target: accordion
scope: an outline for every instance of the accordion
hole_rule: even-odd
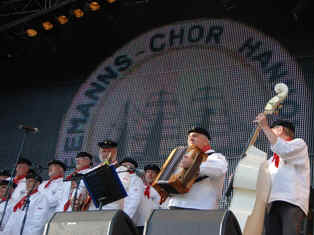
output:
[[[155,180],[152,185],[157,191],[160,195],[164,195],[165,191],[168,194],[183,194],[188,192],[199,175],[200,164],[207,159],[207,156],[202,150],[195,146],[185,147],[181,146],[176,148],[172,151],[163,165],[160,172],[157,176]],[[186,162],[190,162],[188,167],[185,166]]]

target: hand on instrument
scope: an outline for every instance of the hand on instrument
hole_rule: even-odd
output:
[[[74,211],[80,211],[81,206],[83,201],[82,195],[80,195],[74,202]],[[73,198],[71,201],[72,201],[75,199]]]
[[[265,128],[268,127],[268,124],[266,116],[264,113],[260,113],[253,122],[258,124],[261,128]]]
[[[165,202],[169,195],[168,192],[165,191],[165,190],[161,190],[159,191],[160,197],[160,202],[159,203],[160,205]]]

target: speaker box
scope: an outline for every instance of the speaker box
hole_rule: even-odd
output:
[[[144,231],[144,235],[241,235],[242,233],[240,227],[236,218],[234,214],[229,210],[224,210],[220,209],[214,210],[186,210],[177,209],[173,210],[154,210],[151,215],[145,226]]]
[[[137,229],[130,217],[121,210],[103,210],[101,211],[75,212],[58,212],[54,214],[54,215],[46,225],[45,228],[44,235],[110,235],[138,235]]]

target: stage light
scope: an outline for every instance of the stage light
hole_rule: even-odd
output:
[[[92,11],[96,11],[100,9],[100,4],[98,2],[94,1],[90,3],[89,6],[89,7]]]
[[[28,29],[27,28],[26,33],[29,37],[34,37],[38,35],[38,32],[34,29]]]
[[[76,18],[80,18],[84,16],[84,12],[80,9],[75,9],[74,8],[73,13]]]
[[[42,23],[43,28],[48,31],[49,30],[50,30],[54,27],[52,23],[48,21],[46,21]]]
[[[65,24],[69,21],[67,17],[63,15],[59,16],[58,15],[57,19],[59,23],[63,25],[64,24]]]
[[[116,2],[116,0],[107,0],[107,2],[111,4],[112,3]]]

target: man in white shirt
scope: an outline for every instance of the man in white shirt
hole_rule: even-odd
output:
[[[211,137],[206,129],[198,127],[195,127],[188,131],[187,143],[189,147],[193,145],[201,149],[204,153],[208,155],[207,160],[202,162],[200,166],[199,178],[192,186],[188,193],[180,194],[175,194],[170,196],[168,203],[168,207],[171,209],[214,209],[218,208],[218,201],[222,195],[223,186],[228,164],[225,158],[221,153],[217,153],[211,148],[210,141]]]
[[[4,231],[3,230],[11,214],[13,205],[14,205],[14,201],[11,198],[11,196],[13,192],[17,185],[16,184],[12,182],[13,184],[8,191],[9,180],[0,180],[0,219],[2,219],[2,222],[0,227],[0,231]],[[3,210],[6,209],[5,211]]]
[[[8,179],[10,176],[10,172],[8,170],[4,169],[5,170],[1,170],[0,173],[0,180],[8,180]]]
[[[91,200],[86,190],[83,180],[79,180],[79,187],[77,188],[77,184],[75,178],[78,174],[84,174],[88,173],[91,169],[93,156],[86,152],[80,152],[75,156],[76,162],[76,166],[75,171],[66,177],[67,182],[65,182],[63,191],[62,195],[61,204],[57,206],[56,211],[72,211],[72,208],[73,200],[76,194],[76,201],[75,205],[77,205],[76,208],[73,208],[76,211],[80,210],[83,203],[87,208]],[[77,193],[76,192],[77,189]]]
[[[302,223],[308,212],[309,202],[310,180],[310,168],[308,152],[308,148],[303,139],[297,138],[294,137],[295,131],[295,127],[291,122],[283,120],[274,121],[270,127],[266,117],[262,112],[256,118],[255,122],[261,127],[271,146],[271,150],[274,152],[274,156],[269,160],[270,165],[269,169],[272,179],[272,187],[268,202],[269,202],[270,209],[266,221],[266,235],[300,235]]]
[[[20,158],[18,161],[16,168],[16,173],[14,179],[13,177],[13,181],[17,186],[14,191],[12,195],[12,199],[17,201],[21,199],[24,195],[26,191],[26,178],[25,178],[28,172],[32,166],[32,162],[29,160],[25,158]]]
[[[30,170],[26,177],[26,194],[14,205],[12,213],[8,221],[2,234],[9,235],[15,235],[20,234],[21,228],[23,227],[23,235],[41,235],[43,232],[45,223],[47,222],[48,217],[48,213],[49,207],[47,199],[42,193],[38,192],[38,187],[42,181],[41,177],[34,172],[35,171]],[[27,201],[27,194],[29,197],[29,202],[27,215],[24,226],[22,226],[26,211]]]
[[[154,209],[159,209],[160,207],[159,202],[160,204],[160,196],[158,192],[152,187],[152,184],[160,171],[160,169],[157,165],[153,164],[149,164],[144,167],[144,173],[143,180],[145,187],[142,199],[139,206],[137,211],[134,217],[134,221],[136,225],[138,228],[140,234],[144,233],[143,232],[144,227],[145,223],[148,219],[151,213]]]
[[[118,164],[117,159],[117,144],[116,142],[109,139],[103,141],[98,143],[99,149],[99,154],[100,166],[106,164],[111,165],[116,165]]]
[[[138,163],[132,158],[125,158],[119,162],[119,166],[116,170],[124,188],[127,193],[127,197],[119,200],[112,203],[106,204],[101,208],[105,210],[112,209],[121,209],[133,220],[136,213],[140,204],[140,202],[143,196],[144,190],[144,185],[141,179],[135,174],[135,170],[138,166]]]
[[[109,139],[107,139],[100,142],[98,143],[99,149],[98,157],[100,162],[99,164],[92,168],[89,168],[87,172],[86,170],[84,173],[85,174],[96,169],[105,165],[113,165],[118,166],[117,157],[117,143]],[[89,196],[85,199],[86,205],[88,210],[98,210],[98,209],[92,200],[90,196]],[[87,194],[87,188],[83,184],[81,188],[80,186],[80,194]]]
[[[134,216],[137,211],[144,192],[144,185],[141,179],[136,174],[134,169],[138,168],[138,163],[132,158],[124,158],[123,160],[119,162],[120,167],[117,168],[117,172],[128,195],[128,196],[123,199],[123,203],[122,207],[124,212],[132,219],[134,219]],[[127,174],[119,174],[119,172],[124,170],[124,168],[128,170]]]
[[[53,160],[49,162],[48,163],[48,171],[49,179],[40,184],[38,190],[46,196],[48,200],[49,206],[49,213],[48,217],[51,218],[52,215],[56,212],[56,208],[62,203],[62,199],[63,191],[65,186],[65,182],[63,181],[64,175],[64,173],[66,169],[66,165],[62,162],[58,160]]]

